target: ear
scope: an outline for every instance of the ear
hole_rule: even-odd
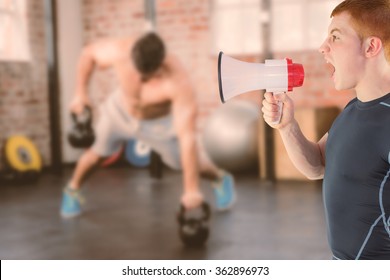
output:
[[[378,55],[383,48],[382,41],[378,37],[372,36],[367,38],[366,38],[364,43],[365,47],[365,54],[367,58],[373,57],[377,55]]]

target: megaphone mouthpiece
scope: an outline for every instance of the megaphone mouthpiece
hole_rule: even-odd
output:
[[[302,86],[304,79],[304,70],[302,64],[293,63],[290,58],[266,60],[265,63],[252,63],[240,61],[225,55],[220,51],[218,59],[218,80],[220,97],[222,102],[224,103],[229,99],[242,93],[255,90],[260,90],[264,89],[268,92],[281,92],[292,91],[294,87],[298,87]]]
[[[294,87],[299,87],[303,85],[304,77],[304,69],[302,65],[302,64],[293,63],[291,59],[287,58],[286,58],[288,70],[288,91],[292,91]]]

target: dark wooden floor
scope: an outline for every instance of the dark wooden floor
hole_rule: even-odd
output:
[[[158,180],[150,178],[148,170],[120,167],[100,170],[91,177],[84,189],[87,202],[83,216],[72,220],[62,220],[59,215],[59,208],[62,188],[69,178],[71,169],[65,169],[62,176],[43,175],[35,185],[0,186],[0,259],[217,259],[221,260],[248,259],[330,259],[331,255],[327,245],[321,189],[319,183],[289,182],[280,182],[275,184],[260,181],[254,176],[242,176],[237,178],[237,203],[231,211],[222,213],[214,212],[211,221],[211,235],[205,247],[200,249],[185,249],[178,237],[175,217],[181,191],[181,174],[166,169],[162,179]],[[211,202],[213,197],[207,180],[202,180],[202,188]]]

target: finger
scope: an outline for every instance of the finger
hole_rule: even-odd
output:
[[[77,115],[81,114],[82,110],[82,106],[81,106],[78,104],[75,104],[71,105],[70,111],[73,113]]]
[[[274,94],[270,92],[266,92],[264,95],[264,99],[268,101],[267,102],[271,103],[275,103],[275,101]]]
[[[262,109],[263,117],[268,119],[271,120],[277,119],[280,115],[279,108],[272,110],[268,110],[267,108],[263,107]]]
[[[274,127],[279,124],[277,123],[278,117],[272,117],[264,116],[264,118],[263,118],[266,123],[270,126],[274,128]]]
[[[276,112],[280,109],[279,108],[277,101],[276,103],[270,103],[265,100],[264,99],[262,103],[263,105],[263,109],[264,107],[267,111]]]

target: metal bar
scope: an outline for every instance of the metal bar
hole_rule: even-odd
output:
[[[58,64],[57,47],[56,40],[57,42],[56,25],[56,0],[44,0],[45,16],[45,25],[46,37],[47,55],[48,77],[49,106],[50,128],[50,134],[51,140],[50,144],[51,154],[51,162],[50,166],[52,171],[57,174],[62,172],[61,132],[60,111],[60,106],[59,102],[60,96],[58,78]]]
[[[264,148],[262,149],[265,154],[263,163],[259,168],[263,168],[263,172],[261,172],[266,180],[275,181],[276,177],[275,172],[275,144],[274,133],[273,129],[264,122],[263,121],[262,134],[264,137]],[[273,59],[273,54],[271,48],[271,23],[272,19],[271,16],[272,6],[271,0],[262,0],[262,12],[266,14],[267,19],[262,22],[264,54],[264,59]]]

